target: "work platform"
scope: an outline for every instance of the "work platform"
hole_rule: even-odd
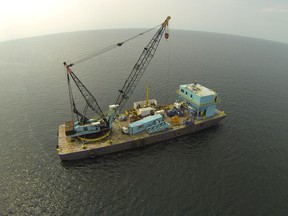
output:
[[[178,137],[196,132],[212,126],[218,124],[226,115],[224,112],[217,110],[215,115],[210,118],[204,118],[200,120],[194,120],[193,124],[187,126],[184,122],[188,117],[179,117],[179,124],[176,125],[171,122],[171,118],[167,117],[165,119],[171,126],[168,130],[161,132],[153,134],[149,134],[145,131],[135,134],[131,135],[127,134],[123,134],[121,128],[123,127],[127,127],[129,122],[116,120],[113,123],[113,128],[110,134],[105,138],[101,140],[93,142],[87,142],[76,139],[75,141],[71,141],[71,139],[66,137],[65,132],[65,124],[59,126],[58,139],[58,143],[57,150],[61,160],[66,161],[85,159],[90,158],[94,158],[99,156],[118,152],[137,148],[157,143]]]

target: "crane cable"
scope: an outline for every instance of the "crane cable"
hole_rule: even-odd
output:
[[[93,51],[89,53],[76,58],[72,59],[66,62],[69,62],[69,64],[75,65],[88,60],[92,58],[105,53],[111,50],[121,46],[125,43],[130,41],[138,37],[147,33],[160,26],[161,25],[158,25],[156,26],[138,34],[122,42],[112,45],[96,51]]]
[[[169,43],[168,50],[169,48],[168,52],[167,65],[167,81],[166,85],[167,91],[168,91],[170,84],[170,64],[171,48],[171,42],[170,44],[171,39],[167,42]],[[167,101],[169,101],[170,97],[168,95],[170,94],[166,94]],[[167,33],[169,34],[169,29],[167,29]]]
[[[75,109],[75,103],[73,95],[70,81],[69,75],[70,74],[66,73],[67,74],[67,78],[68,90],[70,103],[71,119],[73,123],[74,121],[74,113],[73,109]]]

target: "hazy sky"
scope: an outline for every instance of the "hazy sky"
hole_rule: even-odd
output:
[[[288,0],[140,0],[30,0],[0,0],[0,41],[63,32],[99,29],[124,28],[150,28],[160,24],[169,14],[172,18],[170,24],[170,29],[181,29],[202,31],[223,33],[253,37],[266,39],[288,43]]]

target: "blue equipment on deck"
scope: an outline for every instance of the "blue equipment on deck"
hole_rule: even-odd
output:
[[[154,114],[156,115],[146,117],[140,120],[129,124],[128,126],[128,130],[130,135],[136,134],[146,130],[147,127],[155,124],[163,120],[163,116],[160,114]]]
[[[147,127],[146,129],[147,133],[151,134],[167,130],[170,128],[170,124],[164,121],[160,121],[162,122],[157,122],[153,125]]]

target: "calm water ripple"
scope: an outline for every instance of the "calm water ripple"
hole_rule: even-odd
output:
[[[0,146],[0,215],[242,215],[287,215],[288,189],[288,134],[287,112],[288,100],[288,45],[269,41],[225,35],[196,32],[171,30],[170,42],[162,41],[156,55],[126,107],[131,107],[133,101],[145,98],[145,86],[148,81],[151,88],[150,95],[161,103],[168,103],[176,99],[175,91],[179,85],[197,80],[202,84],[218,91],[222,99],[220,106],[227,114],[227,118],[217,126],[195,134],[167,141],[154,146],[107,156],[92,160],[63,163],[59,159],[55,148],[57,141],[57,126],[70,118],[68,93],[62,62],[91,51],[99,49],[135,34],[140,30],[106,30],[69,33],[10,41],[0,43]],[[125,47],[113,51],[82,65],[75,66],[78,76],[95,95],[104,111],[116,99],[117,93],[151,35],[131,42]]]

